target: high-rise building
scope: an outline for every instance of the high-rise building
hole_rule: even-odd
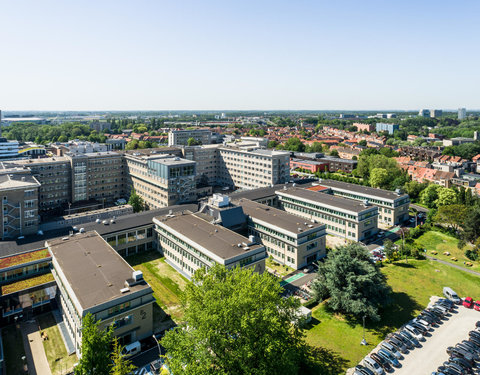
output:
[[[399,130],[399,124],[381,123],[376,123],[376,132],[378,133],[382,132],[387,131],[388,133],[393,135],[396,130]]]
[[[458,111],[458,119],[461,120],[465,119],[466,117],[466,108],[459,108]]]
[[[422,117],[430,117],[430,110],[426,109],[422,109],[420,110],[418,115]]]
[[[433,118],[441,117],[443,113],[443,111],[439,109],[434,109],[430,110],[430,117]]]

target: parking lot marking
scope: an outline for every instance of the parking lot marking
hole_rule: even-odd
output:
[[[280,285],[283,286],[296,280],[301,278],[306,275],[305,274],[301,272],[288,278],[280,282]]]

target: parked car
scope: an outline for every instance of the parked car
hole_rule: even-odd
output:
[[[364,366],[369,369],[373,372],[378,375],[384,375],[385,373],[384,369],[374,360],[368,356],[364,358]]]
[[[392,345],[395,349],[403,354],[404,354],[408,353],[408,349],[406,345],[402,342],[404,341],[398,339],[393,336],[388,339],[388,343]]]
[[[413,321],[413,319],[409,324],[418,330],[422,335],[426,335],[428,331],[428,329],[424,326],[423,325]]]
[[[405,326],[405,330],[409,333],[416,339],[420,341],[425,341],[425,339],[421,332],[410,324],[409,324]]]
[[[423,310],[421,314],[423,315],[421,316],[427,316],[438,324],[439,323],[442,321],[441,317],[433,312],[429,310],[425,309],[427,310]]]
[[[418,340],[409,332],[407,330],[403,330],[398,333],[410,341],[415,347],[419,348],[422,346]]]
[[[480,332],[476,331],[470,331],[469,334],[470,338],[475,338],[476,340],[480,340]]]
[[[473,307],[476,311],[480,311],[480,300],[478,300],[473,303]]]
[[[441,374],[448,375],[462,375],[462,373],[454,369],[450,368],[447,367],[442,365],[443,366],[438,367],[437,372]]]
[[[474,336],[469,336],[469,341],[470,341],[476,345],[480,347],[480,339],[478,337]]]
[[[449,287],[444,287],[443,289],[443,293],[446,298],[452,301],[457,304],[459,304],[461,303],[461,299],[460,299],[455,291],[454,291]]]
[[[355,368],[355,370],[360,372],[363,375],[375,375],[375,373],[369,369],[364,366],[360,365],[357,365]]]
[[[470,363],[474,364],[473,363],[473,355],[467,351],[461,348],[453,347],[448,347],[446,350],[447,354],[451,356],[452,357],[458,357],[463,358]]]
[[[459,357],[451,357],[449,360],[449,361],[458,365],[465,371],[463,372],[472,373],[473,373],[473,365],[472,365],[467,361],[463,358]]]
[[[390,343],[386,341],[383,341],[380,345],[380,347],[388,352],[389,352],[398,359],[402,359],[403,357],[401,353]]]
[[[473,304],[473,299],[470,297],[465,297],[465,298],[462,303],[464,307],[471,308]]]
[[[480,321],[477,321],[475,325],[477,327],[475,328],[480,328]]]
[[[456,363],[449,361],[447,361],[443,363],[444,366],[448,368],[454,369],[456,371],[460,374],[462,374],[462,375],[466,373],[462,367]]]
[[[435,303],[442,305],[446,307],[448,306],[450,309],[451,310],[455,309],[457,307],[455,303],[452,301],[448,299],[440,299]]]
[[[429,323],[431,327],[435,327],[438,326],[438,322],[430,315],[426,314],[422,312],[418,317],[424,320]]]
[[[385,359],[390,362],[391,365],[395,367],[400,367],[400,363],[398,362],[397,358],[390,353],[384,349],[383,348],[378,351],[378,355],[382,356]]]
[[[393,336],[395,338],[398,340],[399,340],[405,345],[407,349],[412,350],[415,348],[415,345],[408,339],[403,336],[399,333],[394,333]]]
[[[477,351],[470,346],[467,345],[463,343],[457,343],[455,346],[455,348],[461,349],[467,352],[472,356],[473,360],[477,361],[480,360],[480,357],[478,351]]]
[[[374,360],[387,372],[389,372],[393,370],[393,369],[389,361],[388,361],[384,358],[380,356],[376,353],[373,353],[369,356]]]
[[[427,321],[421,317],[420,316],[418,317],[413,319],[413,322],[416,323],[417,323],[425,327],[425,328],[428,332],[431,328],[431,324]]]
[[[480,354],[480,346],[471,341],[467,340],[463,340],[461,343],[469,347],[476,352]]]
[[[449,313],[449,309],[446,308],[440,304],[434,304],[433,308],[434,310],[438,310],[443,314],[441,315],[445,316]]]

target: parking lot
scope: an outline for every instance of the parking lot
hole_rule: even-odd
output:
[[[460,306],[452,313],[450,317],[432,331],[429,332],[430,336],[426,337],[426,341],[422,342],[423,347],[411,351],[403,356],[406,357],[401,361],[402,367],[395,370],[395,374],[403,375],[422,374],[430,374],[435,371],[443,362],[448,360],[449,356],[446,352],[446,348],[468,338],[468,333],[475,328],[475,323],[480,320],[480,312]]]

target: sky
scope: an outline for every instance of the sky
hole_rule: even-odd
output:
[[[0,0],[0,110],[300,110],[304,109],[359,110],[417,110],[421,108],[454,109],[460,107],[480,109],[480,40],[480,1],[406,0],[389,1],[301,0],[233,0],[211,1],[116,0],[76,1]]]

